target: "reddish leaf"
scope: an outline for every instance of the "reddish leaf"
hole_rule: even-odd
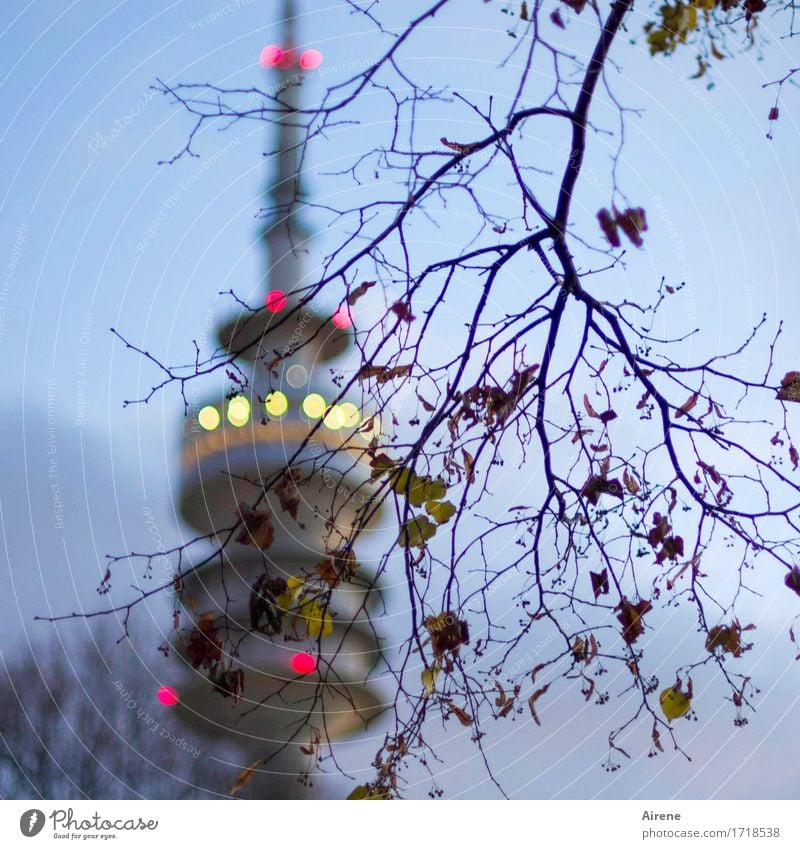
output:
[[[609,583],[607,569],[603,569],[600,573],[590,572],[590,578],[595,599],[596,599],[601,595],[609,594]]]
[[[599,503],[599,499],[602,494],[609,494],[621,499],[623,498],[623,491],[621,483],[618,479],[607,480],[606,478],[596,475],[592,475],[584,485],[581,491],[581,495],[587,499],[591,504],[595,506]]]
[[[667,518],[656,511],[653,518],[654,526],[648,534],[648,541],[651,546],[655,548],[668,536],[671,527]]]
[[[719,625],[710,629],[706,639],[705,646],[708,651],[713,653],[716,649],[720,649],[722,653],[729,653],[735,658],[740,657],[742,653],[752,647],[752,644],[741,645],[741,633],[746,630],[752,630],[754,626],[750,625],[743,628],[735,618],[730,625]]]
[[[626,488],[631,495],[636,495],[641,487],[633,475],[629,473],[626,468],[623,473],[623,482]]]
[[[528,700],[529,709],[533,718],[537,725],[542,725],[536,711],[535,704],[538,699],[547,692],[549,688],[549,684],[548,684],[534,692]]]
[[[213,668],[222,658],[222,638],[218,632],[213,626],[214,613],[207,613],[200,618],[187,646],[186,651],[187,658],[195,669],[202,667],[209,669]]]
[[[698,465],[706,472],[714,483],[718,485],[723,481],[722,477],[713,465],[709,465],[701,461],[698,461]]]
[[[423,397],[417,392],[417,396],[423,408],[428,412],[432,412],[436,409],[434,405],[429,402]]]
[[[244,501],[239,504],[239,512],[243,525],[243,529],[236,538],[236,542],[247,545],[253,545],[263,550],[270,547],[274,538],[274,530],[270,520],[270,513],[266,511],[252,511]]]
[[[599,418],[599,414],[595,411],[589,399],[587,394],[584,394],[583,399],[584,406],[588,415],[593,418]]]
[[[470,643],[468,623],[459,619],[454,611],[447,610],[437,616],[428,616],[424,623],[429,635],[435,659],[441,659],[447,651],[458,657],[461,645]]]
[[[409,323],[415,320],[415,316],[411,313],[410,307],[406,302],[398,301],[391,306],[391,311],[399,318],[403,321]]]
[[[598,646],[597,641],[594,634],[590,634],[589,639],[589,651],[587,659],[587,665],[597,656],[598,650]]]
[[[298,472],[294,469],[289,469],[275,486],[273,491],[277,495],[282,510],[286,511],[296,522],[298,519],[298,513],[300,502],[300,497],[295,476]]]
[[[322,561],[316,564],[314,568],[317,573],[328,585],[332,589],[336,587],[342,580],[348,580],[354,570],[358,568],[358,563],[353,552],[334,552],[331,558]]]
[[[468,154],[475,149],[475,144],[463,144],[448,140],[444,135],[440,140],[442,144],[459,154]]]
[[[676,410],[675,415],[676,420],[692,410],[697,404],[699,397],[698,393],[694,393]]]
[[[572,9],[579,15],[585,7],[588,0],[562,0],[568,7]]]
[[[371,288],[376,285],[376,281],[366,281],[361,284],[348,295],[347,300],[348,305],[352,306]]]
[[[619,227],[636,247],[642,247],[643,241],[640,234],[648,229],[645,212],[644,208],[638,207],[636,208],[629,208],[616,215],[616,222]]]
[[[800,567],[795,565],[786,575],[784,581],[785,585],[799,596],[800,596]]]
[[[645,614],[652,610],[652,606],[648,600],[642,600],[635,604],[631,603],[627,598],[623,597],[619,605],[614,609],[619,611],[617,618],[622,626],[622,634],[623,638],[629,645],[635,642],[644,631],[644,625],[642,618]]]
[[[469,726],[473,724],[473,717],[463,709],[454,704],[451,700],[446,703],[452,715],[453,713],[463,726]]]
[[[664,751],[663,745],[661,744],[660,737],[660,733],[656,724],[654,723],[652,734],[652,740],[654,745],[659,751],[663,753]]]
[[[661,550],[656,555],[656,561],[659,565],[667,558],[674,561],[679,557],[684,556],[684,542],[681,536],[670,536],[663,542]]]
[[[408,376],[411,372],[411,364],[392,366],[365,366],[359,371],[357,376],[360,382],[374,377],[378,384],[383,384],[397,378]]]
[[[469,484],[475,484],[474,459],[473,457],[469,452],[462,448],[462,457],[466,477]]]
[[[617,229],[617,224],[615,219],[607,209],[603,208],[597,214],[598,221],[601,229],[606,238],[612,247],[619,248],[622,244]]]
[[[795,402],[800,402],[800,372],[796,371],[791,371],[786,373],[781,382],[781,386],[777,393],[777,398],[784,401]]]

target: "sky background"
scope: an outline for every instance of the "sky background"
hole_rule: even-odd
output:
[[[155,370],[111,335],[110,326],[168,362],[190,359],[192,338],[210,339],[215,324],[232,313],[219,291],[234,288],[246,301],[256,301],[264,268],[257,216],[265,180],[266,127],[260,121],[205,131],[194,146],[201,157],[158,166],[183,145],[190,125],[181,110],[150,90],[153,81],[211,81],[226,86],[266,84],[256,60],[263,45],[279,41],[277,2],[20,2],[6,0],[0,32],[0,87],[4,119],[0,125],[0,257],[3,317],[0,327],[3,459],[0,493],[2,644],[4,657],[27,639],[60,633],[32,617],[97,607],[103,554],[152,547],[154,525],[167,548],[180,537],[175,505],[182,410],[175,390],[159,394],[150,404],[123,408],[123,400],[141,395],[154,382]],[[764,138],[773,95],[760,87],[797,64],[796,44],[778,39],[717,66],[712,82],[685,79],[696,67],[689,50],[667,59],[651,59],[642,47],[641,17],[630,22],[630,40],[615,56],[624,69],[613,85],[625,102],[644,111],[629,123],[620,179],[628,195],[648,210],[647,250],[634,256],[612,285],[635,296],[662,276],[687,284],[665,312],[664,323],[676,335],[701,323],[704,332],[686,347],[692,360],[736,345],[762,313],[790,322],[798,311],[797,93],[788,89],[773,141]],[[524,718],[492,728],[487,744],[495,771],[512,797],[797,798],[800,778],[787,752],[797,752],[798,674],[786,633],[797,606],[777,575],[739,614],[760,616],[756,649],[743,660],[762,686],[758,712],[745,729],[733,729],[731,713],[712,683],[699,721],[681,730],[692,764],[671,752],[649,760],[645,742],[619,772],[605,773],[605,729],[613,726],[616,704],[602,711],[564,694],[542,710],[542,728]],[[508,49],[508,17],[476,0],[434,20],[403,58],[407,67],[485,103],[488,75]],[[382,49],[384,42],[341,5],[301,0],[300,43],[322,51],[329,74],[312,76],[303,90],[310,99]],[[438,780],[450,796],[496,796],[463,730],[447,725]],[[337,133],[305,178],[311,193],[327,183],[319,174],[378,139],[385,116],[379,110],[356,131]],[[589,221],[608,200],[608,150],[590,155],[576,202],[576,221]],[[159,634],[170,624],[165,606],[156,604],[133,620],[133,638],[142,664],[160,677]],[[430,123],[430,139],[479,137],[474,118],[455,106]],[[341,758],[362,781],[383,729],[378,723],[370,735],[340,744]],[[388,22],[402,24],[422,3],[382,4]],[[528,139],[531,158],[551,156],[558,137]],[[665,665],[692,628],[677,618],[675,647],[661,648]],[[346,783],[334,776],[317,782],[324,795],[340,796]],[[458,239],[463,224],[454,214],[443,226],[441,240]],[[780,355],[797,368],[792,326]],[[494,308],[513,308],[518,291],[510,284]],[[582,39],[584,22],[573,17],[565,38]],[[411,776],[411,796],[427,793],[424,775]],[[509,479],[519,493],[529,483],[524,469]],[[313,249],[321,256],[332,234],[320,232]],[[402,596],[398,591],[390,623],[402,621]],[[119,571],[115,593],[138,578]],[[764,371],[755,354],[745,365]],[[436,247],[420,242],[421,259]],[[612,114],[601,100],[597,119]]]

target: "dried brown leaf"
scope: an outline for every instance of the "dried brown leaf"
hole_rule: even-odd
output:
[[[376,281],[366,281],[362,283],[348,295],[347,300],[348,305],[352,306],[371,288],[376,285]]]
[[[595,599],[602,595],[609,593],[609,582],[607,569],[604,568],[600,573],[590,572],[590,578]]]
[[[694,393],[675,411],[675,418],[678,419],[690,412],[697,404],[699,397],[699,393]]]
[[[274,540],[274,530],[270,520],[270,513],[266,511],[252,511],[245,502],[240,502],[239,507],[239,514],[244,527],[236,538],[236,542],[247,545],[253,545],[262,550],[269,548]]]
[[[361,369],[357,376],[360,381],[375,378],[378,384],[383,384],[397,378],[408,376],[411,372],[412,365],[410,364],[395,366],[366,366]]]
[[[462,448],[462,457],[466,477],[469,484],[475,484],[474,458],[467,450]]]
[[[252,763],[241,772],[237,776],[229,787],[227,792],[231,795],[238,793],[246,784],[250,782],[255,775],[259,766],[262,762],[260,758]]]
[[[452,701],[448,701],[446,704],[452,714],[455,715],[459,722],[465,727],[473,724],[473,717],[462,708],[456,705]]]

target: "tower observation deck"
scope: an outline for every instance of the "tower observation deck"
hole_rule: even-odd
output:
[[[380,710],[379,695],[367,680],[381,659],[379,645],[367,614],[381,601],[365,566],[357,569],[357,580],[343,580],[330,589],[325,626],[322,630],[254,628],[253,589],[262,579],[274,587],[295,587],[331,554],[331,538],[341,524],[341,539],[368,493],[368,469],[352,446],[366,447],[378,426],[376,419],[364,422],[358,399],[331,404],[340,392],[329,380],[327,364],[345,355],[352,341],[348,315],[321,315],[298,305],[298,290],[305,283],[304,258],[309,235],[300,219],[300,123],[289,112],[271,125],[273,136],[263,238],[268,256],[264,310],[235,319],[218,329],[220,345],[232,351],[247,350],[235,365],[247,376],[246,389],[206,399],[184,425],[178,493],[179,508],[185,522],[200,535],[217,533],[219,543],[236,520],[240,504],[251,505],[265,492],[261,483],[279,474],[307,439],[298,461],[304,469],[296,517],[286,510],[273,490],[268,491],[257,510],[267,512],[275,534],[268,547],[230,541],[222,552],[185,579],[181,593],[184,620],[192,624],[173,643],[181,667],[176,672],[180,717],[191,731],[209,741],[220,738],[240,749],[244,766],[291,740],[286,751],[308,744],[308,734],[295,734],[303,721],[329,739],[362,729]],[[284,46],[272,69],[283,103],[297,109],[301,88],[294,47],[294,0],[284,0]],[[198,665],[191,643],[200,633],[224,647],[219,657]],[[214,683],[229,670],[243,671],[242,693],[214,692]],[[274,351],[292,354],[267,367]]]

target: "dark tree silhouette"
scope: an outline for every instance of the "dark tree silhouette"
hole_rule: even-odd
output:
[[[220,798],[220,763],[211,759],[155,699],[153,681],[142,670],[134,654],[121,647],[103,651],[100,647],[115,643],[108,628],[98,629],[92,641],[42,641],[25,648],[4,646],[0,674],[3,696],[0,717],[0,797],[6,799],[127,799]]]
[[[298,109],[289,89],[230,89],[211,84],[159,84],[158,89],[191,116],[187,144],[168,161],[194,155],[205,126],[250,120],[291,122],[303,129],[302,166],[323,156],[329,138],[362,122],[380,103],[394,118],[371,128],[369,149],[354,149],[348,163],[317,177],[326,201],[297,195],[268,216],[308,215],[337,240],[308,279],[293,289],[287,307],[273,316],[229,293],[244,312],[241,346],[199,353],[191,366],[168,366],[147,352],[161,379],[146,398],[177,383],[186,405],[186,384],[225,369],[236,392],[249,377],[238,361],[246,353],[273,378],[320,334],[335,334],[333,310],[352,318],[355,355],[334,371],[340,402],[360,392],[367,422],[343,435],[341,447],[308,453],[324,423],[319,419],[280,472],[253,483],[253,498],[229,524],[172,552],[179,575],[168,586],[146,589],[121,608],[126,620],[143,598],[175,588],[193,571],[218,560],[237,540],[268,549],[266,495],[276,493],[290,516],[313,474],[358,467],[370,472],[364,486],[313,505],[328,518],[327,544],[316,573],[306,576],[299,600],[269,572],[253,591],[253,632],[221,631],[216,649],[235,658],[241,643],[254,635],[300,628],[323,644],[333,590],[360,578],[355,549],[383,507],[396,526],[375,566],[375,581],[402,583],[406,600],[404,642],[386,657],[394,725],[375,758],[376,773],[355,798],[399,795],[398,769],[410,759],[424,764],[433,757],[422,731],[432,717],[467,727],[480,750],[487,719],[529,716],[532,723],[557,688],[578,688],[587,701],[608,702],[601,676],[612,667],[628,678],[628,718],[607,729],[611,770],[626,754],[619,741],[638,729],[654,753],[681,743],[673,721],[692,712],[693,678],[719,676],[727,683],[734,722],[745,724],[755,690],[743,664],[752,625],[737,618],[737,605],[752,582],[780,583],[800,596],[798,454],[791,431],[791,403],[800,400],[800,374],[787,365],[781,325],[764,316],[732,350],[690,360],[683,338],[664,338],[652,328],[682,281],[639,281],[636,301],[614,294],[628,252],[647,248],[647,208],[619,184],[626,125],[635,109],[618,101],[614,83],[634,35],[655,54],[696,51],[700,75],[758,38],[764,0],[699,0],[662,5],[648,26],[632,14],[633,0],[488,3],[509,21],[509,50],[493,73],[493,96],[474,102],[459,94],[457,81],[426,78],[424,68],[405,61],[430,22],[456,5],[448,0],[430,3],[401,31],[384,28],[377,3],[348,1],[348,10],[373,28],[384,53],[349,79],[326,88],[318,104]],[[687,656],[665,673],[649,665],[646,649],[672,637],[654,628],[662,608],[690,608],[699,633]],[[589,214],[574,203],[592,144],[610,149],[607,203]],[[313,308],[328,317],[318,331],[283,341]],[[773,20],[793,35],[794,4],[773,3]],[[543,651],[529,651],[543,622],[557,635]],[[764,107],[765,132],[780,118],[778,99]],[[719,592],[718,569],[737,571],[737,581]],[[322,758],[328,741],[299,721]],[[516,310],[499,309],[511,286],[518,292]],[[193,563],[191,553],[211,541],[215,550]],[[725,564],[704,556],[727,545]],[[321,668],[321,684],[345,685]],[[182,637],[203,641],[203,623]],[[795,71],[774,84],[779,96]],[[758,367],[741,369],[743,351]],[[562,141],[543,149],[542,136]]]

